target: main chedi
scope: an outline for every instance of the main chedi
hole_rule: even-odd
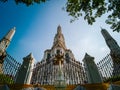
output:
[[[63,79],[64,77],[64,81],[65,80],[67,84],[83,84],[86,79],[82,65],[83,64],[76,60],[75,60],[74,56],[71,50],[66,48],[65,42],[64,35],[63,37],[61,26],[58,26],[57,29],[57,34],[55,35],[53,45],[51,49],[47,49],[44,53],[44,56],[42,60],[36,64],[36,68],[33,71],[33,73],[31,83],[33,84],[50,85],[54,85],[54,82],[58,79],[59,71],[59,64],[57,62],[56,56],[58,53],[63,55],[62,60],[60,65],[62,72],[61,70],[62,76]]]

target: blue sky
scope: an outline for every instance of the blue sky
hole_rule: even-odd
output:
[[[113,37],[118,43],[120,46],[120,33],[114,32],[109,28],[109,26],[104,23],[106,15],[105,15],[100,18],[96,20],[98,21],[91,26],[87,24],[88,23],[84,21],[82,17],[78,20],[72,23],[70,23],[70,21],[71,17],[64,11],[62,9],[65,5],[66,0],[51,0],[45,3],[40,4],[35,4],[31,6],[27,7],[26,5],[22,4],[16,5],[14,1],[15,0],[8,0],[8,2],[6,3],[0,3],[0,40],[12,27],[16,26],[16,32],[12,40],[10,45],[7,50],[7,52],[17,60],[17,61],[22,62],[22,58],[26,56],[30,53],[32,52],[36,60],[36,61],[40,61],[43,57],[44,51],[51,48],[53,44],[53,40],[56,33],[57,27],[59,25],[61,25],[63,34],[64,34],[66,45],[68,49],[71,49],[76,59],[82,62],[82,58],[83,59],[86,52],[92,56],[95,57],[95,61],[97,62],[99,61],[109,53],[109,49],[105,43],[103,37],[100,32],[100,27],[102,27],[108,30]]]

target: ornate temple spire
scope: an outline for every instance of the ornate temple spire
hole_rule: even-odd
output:
[[[119,64],[120,60],[120,48],[115,39],[113,39],[111,35],[106,31],[108,30],[102,29],[101,32],[106,42],[106,43],[110,50],[110,55],[112,59],[113,63],[113,73],[112,71],[113,76],[119,75],[120,73],[120,62]]]
[[[6,50],[10,43],[14,34],[15,34],[15,28],[11,29],[0,41],[0,62],[1,66],[4,61],[5,56],[6,58]],[[0,72],[2,72],[1,69]]]
[[[61,26],[59,25],[57,28],[57,32],[58,34],[62,34]]]
[[[11,29],[0,41],[0,53],[4,53],[9,45],[11,41],[13,36],[15,33],[15,28]]]
[[[64,37],[62,33],[62,30],[60,24],[57,28],[57,34],[55,35],[53,44],[52,49],[56,47],[60,47],[61,48],[66,49],[66,47]]]

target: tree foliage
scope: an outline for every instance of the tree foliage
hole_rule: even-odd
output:
[[[114,31],[120,32],[120,0],[67,0],[67,2],[65,8],[66,12],[68,12],[68,16],[69,15],[73,17],[71,20],[71,22],[76,21],[74,20],[79,19],[80,16],[83,16],[84,18],[84,20],[86,20],[90,26],[91,25],[96,21],[96,18],[100,18],[103,14],[107,13],[108,17],[106,18],[105,22],[110,25],[111,29]],[[33,5],[35,3],[39,3],[37,4],[48,1],[49,0],[15,0],[16,4],[23,3],[27,5],[28,6]],[[0,0],[0,1],[5,2],[9,0],[7,0]]]
[[[33,4],[34,3],[39,3],[47,1],[45,0],[15,0],[17,4],[19,3],[23,3],[27,5],[28,6]]]
[[[33,5],[33,3],[38,3],[39,4],[43,2],[46,2],[48,0],[15,0],[16,4],[22,3],[28,6]],[[3,2],[7,2],[9,0],[0,0]]]
[[[108,13],[108,16],[106,20],[104,21],[108,24],[111,25],[111,30],[112,28],[114,32],[115,31],[120,32],[120,0],[68,0],[66,4],[65,11],[66,9],[66,13],[67,11],[69,15],[73,17],[74,18],[70,21],[72,22],[79,18],[80,16],[84,16],[84,21],[85,19],[88,23],[88,24],[92,25],[96,20],[96,18],[98,18],[102,16],[103,14]]]

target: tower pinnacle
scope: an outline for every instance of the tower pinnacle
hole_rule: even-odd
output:
[[[60,24],[57,28],[57,33],[61,34],[62,32]]]
[[[62,30],[60,24],[57,28],[57,34],[55,35],[53,44],[52,48],[59,47],[65,49],[66,49],[66,47],[64,37],[62,33]]]
[[[15,27],[13,28],[8,32],[4,38],[10,41],[11,41],[12,38],[15,32],[16,27],[15,29]]]

